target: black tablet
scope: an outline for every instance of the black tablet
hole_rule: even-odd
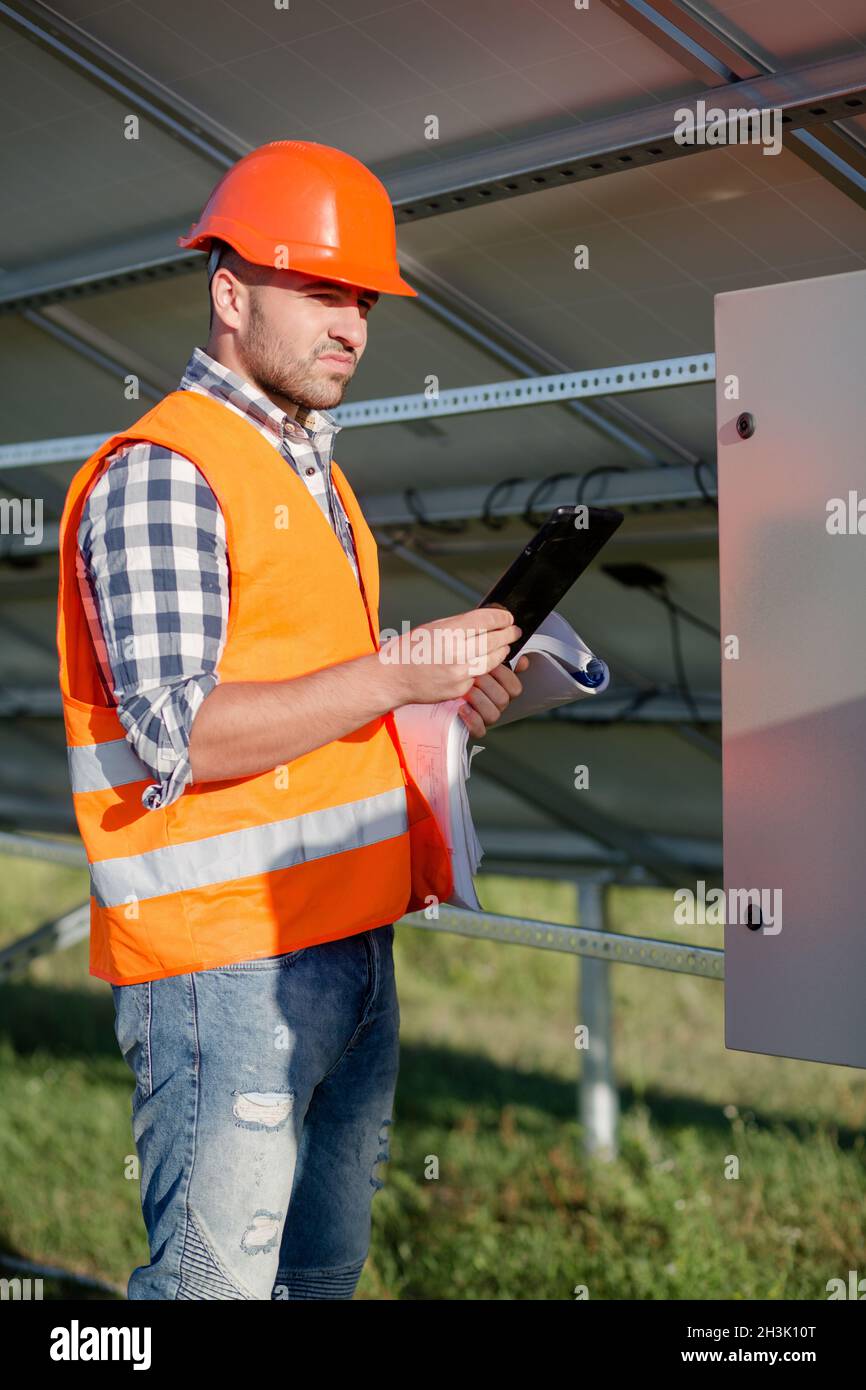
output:
[[[538,627],[557,605],[622,523],[625,514],[612,508],[585,506],[560,506],[555,509],[483,600],[477,606],[502,606],[508,610],[521,630],[521,637],[510,646],[507,661],[511,663]]]

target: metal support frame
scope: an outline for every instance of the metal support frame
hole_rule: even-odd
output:
[[[715,472],[710,468],[701,469],[680,465],[653,469],[631,469],[620,472],[606,472],[593,477],[582,493],[581,500],[588,503],[599,502],[616,507],[665,506],[705,502],[716,497]],[[416,490],[418,510],[431,522],[480,519],[493,486],[463,485]],[[368,523],[373,527],[417,525],[417,515],[408,504],[403,490],[375,494],[361,493],[360,498]],[[488,512],[488,517],[497,518],[521,517],[539,480],[519,481],[507,489],[500,489]],[[548,508],[576,503],[579,474],[575,479],[554,481],[544,495],[544,506]]]
[[[588,926],[573,927],[530,918],[504,916],[452,907],[440,904],[438,920],[427,920],[422,911],[402,917],[400,922],[426,930],[457,934],[466,937],[534,947],[617,964],[629,964],[719,980],[724,979],[724,952],[720,949],[598,930]]]
[[[616,963],[629,964],[722,980],[724,975],[724,952],[720,949],[596,930],[589,921],[576,928],[537,919],[476,912],[444,904],[439,906],[437,919],[427,919],[422,911],[406,915],[399,921],[419,928],[561,952]],[[0,832],[0,852],[87,866],[83,850],[77,851],[74,845],[60,841]],[[580,882],[598,881],[598,876],[590,872],[581,876]],[[612,873],[602,869],[603,882],[611,881]],[[70,917],[87,909],[80,907],[65,916]]]
[[[111,50],[37,0],[22,0],[0,7],[0,13],[30,37],[117,96],[137,105],[169,134],[187,144],[223,169],[249,149],[237,136],[214,123]],[[420,306],[521,375],[530,375],[547,367],[565,366],[432,272],[405,256],[404,267],[418,284]],[[688,450],[619,402],[607,402],[603,410],[571,399],[565,408],[648,464],[659,462],[656,452],[635,438],[636,433],[663,445],[683,460],[694,461]],[[86,354],[91,348],[91,360],[115,373],[118,364],[127,358],[93,340],[85,325],[60,324],[73,334],[62,342]],[[51,332],[44,320],[38,325]],[[149,374],[138,369],[144,381]]]
[[[238,151],[238,140],[217,122],[101,42],[39,0],[0,0],[0,18],[22,35],[71,67],[79,74],[144,116],[165,133],[225,170],[252,146],[246,145]]]
[[[463,415],[534,406],[546,406],[577,400],[709,383],[715,381],[715,355],[708,352],[529,378],[499,381],[442,390],[432,397],[420,393],[373,399],[333,408],[332,413],[343,427],[355,428],[399,424],[411,420]],[[115,430],[101,433],[53,438],[0,446],[0,468],[21,468],[49,463],[77,462],[89,456]],[[665,475],[685,466],[681,464],[639,470],[642,476]],[[699,461],[685,465],[692,476]]]
[[[724,15],[711,20],[686,0],[655,0],[654,5],[642,0],[601,0],[611,10],[709,85],[707,95],[714,96],[719,81],[735,86],[743,86],[760,78],[777,75],[777,69],[727,32]],[[824,178],[862,207],[866,208],[866,146],[859,135],[832,121],[815,132],[789,128],[789,149]],[[841,116],[862,113],[862,106],[834,113]]]
[[[690,7],[679,5],[676,0],[655,0],[654,5],[642,0],[601,0],[604,5],[676,60],[691,73],[709,84],[732,83],[746,77],[753,78],[760,77],[765,70],[756,63],[744,61],[739,50],[712,37],[709,21],[695,16]]]
[[[46,923],[30,933],[0,950],[0,980],[8,979],[14,975],[23,972],[38,957],[72,946],[87,937],[90,927],[90,901]]]
[[[331,412],[341,425],[350,427],[379,426],[409,420],[482,413],[489,411],[555,404],[560,402],[668,388],[688,384],[708,383],[715,380],[715,357],[713,353],[702,353],[523,379],[444,389],[431,396],[421,393],[369,400],[337,407]]]
[[[617,962],[722,980],[725,956],[722,950],[610,932],[605,929],[605,896],[609,873],[589,873],[578,881],[579,927],[569,927],[533,919],[474,912],[446,905],[439,907],[436,919],[428,919],[423,911],[400,918],[403,925],[561,952],[581,957],[578,1022],[589,1027],[589,1048],[584,1050],[578,1109],[587,1155],[608,1161],[617,1156],[618,1099],[613,1061],[613,1012],[609,966]],[[90,902],[49,922],[0,951],[0,981],[24,972],[36,958],[75,944],[87,937],[90,925]],[[71,845],[39,841],[34,837],[0,834],[0,851],[75,863],[84,857]]]
[[[139,357],[77,317],[64,305],[53,305],[43,311],[31,309],[22,310],[21,317],[34,326],[97,367],[122,381],[132,375],[137,377],[141,396],[153,401],[159,401],[175,384],[164,374],[143,363]]]
[[[432,164],[384,178],[398,222],[413,221],[578,182],[703,151],[706,147],[679,142],[677,110],[707,96],[706,88],[687,97],[467,155],[447,157]],[[59,299],[177,273],[200,265],[201,255],[177,248],[175,229],[118,244],[111,253],[99,251],[99,264],[88,258],[60,259],[6,274],[0,292],[0,310],[13,311]],[[821,125],[834,118],[866,114],[866,54],[860,53],[711,89],[714,106],[729,112],[744,108],[779,109],[787,131]],[[248,148],[231,136],[231,163]],[[15,6],[3,2],[0,12],[10,19]],[[211,159],[207,146],[216,143],[210,139],[199,150]],[[173,133],[184,139],[183,128]]]
[[[603,868],[610,882],[628,886],[654,886],[654,877],[640,866],[632,864],[623,870],[619,855],[580,832],[551,826],[543,829],[489,828],[485,830],[484,856],[480,873],[525,877],[550,877],[553,868],[557,878],[579,872],[581,876]],[[719,839],[658,835],[653,838],[669,861],[681,863],[685,878],[699,868],[699,876],[714,882],[721,877],[723,863],[722,848]]]
[[[578,1024],[586,1027],[588,1047],[581,1049],[582,1067],[579,1083],[579,1111],[585,1152],[608,1162],[618,1155],[619,1098],[616,1087],[613,1053],[613,1009],[609,962],[594,958],[584,958],[580,967]],[[584,880],[577,883],[578,915],[581,928],[603,934],[606,927],[607,887],[598,881]]]
[[[468,207],[578,182],[635,167],[651,167],[672,158],[685,157],[707,147],[677,141],[678,111],[707,96],[706,88],[694,95],[504,145],[495,149],[440,160],[436,164],[398,174],[388,182],[398,221],[414,221]],[[830,60],[711,88],[713,105],[727,113],[743,109],[778,110],[787,131],[820,125],[834,118],[866,113],[866,53],[860,52]]]
[[[411,256],[401,253],[401,266],[418,292],[418,301],[425,310],[466,340],[522,378],[566,371],[566,364],[532,340]],[[659,450],[670,452],[681,461],[695,463],[698,457],[659,427],[644,419],[617,399],[606,398],[593,405],[574,399],[562,402],[561,408],[614,441],[646,466],[660,463]]]
[[[36,0],[19,0],[14,4],[0,3],[0,15],[82,73],[139,110],[161,128],[225,169],[244,151],[233,136],[99,42]],[[645,389],[654,384],[672,384],[659,378],[658,364],[639,364],[643,371],[615,380],[609,368],[589,382],[586,373],[563,373],[515,386],[498,384],[472,392],[443,392],[435,403],[421,397],[366,403],[345,408],[346,424],[376,424],[391,420],[421,419],[436,415],[555,401],[574,403],[618,386],[621,391]],[[534,141],[509,150],[510,165],[494,190],[487,173],[475,162],[472,183],[448,190],[451,208],[464,207],[469,189],[481,200],[536,190],[547,182],[540,170],[562,162],[558,154]],[[121,364],[84,337],[32,310],[25,311],[31,322],[115,375],[124,370]],[[418,207],[418,174],[413,171],[392,181],[397,220],[414,220],[446,210],[431,199],[430,189],[421,192],[423,207]],[[602,416],[594,418],[578,405],[580,415],[651,463],[655,456]],[[467,326],[444,301],[422,288],[422,297],[431,311],[466,333]],[[444,174],[453,181],[456,170],[467,171],[466,160],[445,161],[424,173],[424,178],[440,180]],[[578,178],[591,177],[636,161],[620,149],[616,164],[602,170],[597,159],[576,173]],[[689,365],[695,380],[712,380],[712,369],[706,363]],[[643,156],[666,157],[689,152],[688,147],[642,151]],[[570,163],[586,133],[568,131]],[[813,113],[786,110],[789,124],[808,123]],[[526,183],[525,156],[530,144],[537,159]],[[632,122],[631,138],[636,143],[647,138],[647,130]],[[611,123],[595,123],[591,128],[597,143],[605,124],[610,147]],[[803,102],[803,87],[785,95],[789,103]],[[564,178],[571,178],[575,170],[556,170]],[[159,391],[145,387],[145,394],[158,397]],[[833,77],[822,64],[825,82]],[[601,152],[584,146],[586,156]],[[808,88],[807,73],[799,74]],[[186,258],[175,254],[175,264]],[[500,351],[510,352],[507,341]],[[760,93],[752,104],[761,104]]]
[[[5,854],[64,864],[71,867],[86,867],[87,861],[83,845],[79,842],[58,840],[47,837],[30,836],[17,833],[0,832],[0,854]]]
[[[607,875],[589,874],[579,879],[576,886],[580,926],[576,928],[529,919],[470,912],[448,906],[440,907],[438,919],[428,920],[421,912],[404,917],[401,922],[424,929],[563,952],[581,957],[577,1023],[587,1025],[589,1046],[582,1051],[582,1069],[578,1084],[578,1112],[586,1155],[607,1162],[618,1156],[619,1103],[613,1056],[613,1003],[609,966],[620,962],[719,980],[724,979],[724,953],[721,949],[688,945],[607,931],[606,926]]]

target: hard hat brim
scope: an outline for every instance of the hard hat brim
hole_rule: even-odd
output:
[[[198,232],[195,225],[186,237],[179,237],[177,244],[185,249],[209,252],[214,240],[225,241],[247,260],[253,263],[277,269],[287,269],[348,285],[374,290],[379,293],[416,298],[418,293],[397,271],[393,273],[358,262],[348,261],[343,251],[319,246],[282,244],[279,248],[281,259],[285,259],[286,265],[276,265],[276,246],[266,246],[263,239],[250,229],[224,218],[211,218],[206,232]]]

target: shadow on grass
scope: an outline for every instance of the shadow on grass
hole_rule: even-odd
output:
[[[440,1123],[444,1111],[475,1107],[501,1109],[506,1106],[523,1106],[567,1122],[577,1117],[577,1085],[539,1071],[525,1071],[499,1064],[481,1054],[402,1042],[397,1100],[400,1116],[418,1123]],[[128,1086],[129,1078],[114,1036],[113,998],[23,981],[0,984],[0,1037],[5,1037],[19,1056],[46,1052],[58,1057],[117,1063],[117,1079]],[[649,1088],[637,1094],[627,1084],[618,1090],[623,1115],[639,1105],[648,1109],[655,1124],[664,1130],[691,1127],[707,1132],[730,1133],[730,1123],[717,1103],[708,1104],[694,1097],[672,1095],[660,1088]],[[751,1123],[764,1130],[783,1125],[804,1140],[828,1129],[797,1116],[757,1110]],[[841,1149],[852,1148],[860,1132],[846,1128],[833,1129],[834,1140]]]
[[[441,1122],[443,1111],[482,1107],[498,1110],[506,1106],[525,1107],[568,1122],[578,1118],[577,1075],[573,1083],[540,1071],[523,1071],[494,1062],[482,1055],[414,1044],[401,1044],[400,1069],[396,1102],[399,1118],[420,1124]],[[672,1095],[659,1088],[648,1088],[638,1093],[625,1084],[618,1089],[621,1112],[625,1115],[637,1106],[648,1108],[655,1126],[669,1130],[692,1128],[708,1133],[730,1134],[731,1125],[718,1103],[705,1103],[694,1097]],[[805,1120],[800,1116],[750,1109],[750,1124],[769,1131],[782,1125],[805,1141],[828,1128]],[[860,1137],[860,1130],[833,1127],[833,1136],[840,1149],[851,1149]]]
[[[114,1033],[114,1010],[112,996],[101,996],[93,992],[65,989],[24,981],[0,984],[0,1036],[7,1038],[21,1057],[48,1051],[59,1058],[83,1057],[89,1060],[107,1058],[122,1060]]]

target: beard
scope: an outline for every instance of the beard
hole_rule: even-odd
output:
[[[327,409],[340,404],[353,373],[335,371],[330,376],[315,362],[324,353],[338,353],[345,356],[348,350],[340,343],[327,342],[318,352],[302,358],[293,358],[283,341],[270,325],[253,292],[250,302],[249,330],[238,345],[248,377],[266,394],[280,396],[293,403],[310,409]]]

